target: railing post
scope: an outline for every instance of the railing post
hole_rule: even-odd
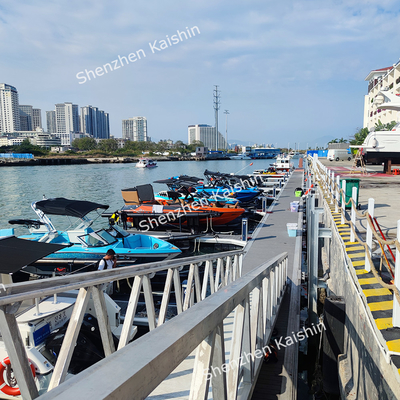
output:
[[[394,293],[393,295],[393,320],[392,322],[394,327],[400,327],[400,305]],[[400,252],[396,246],[396,254],[395,273],[394,284],[399,291],[400,287]],[[400,220],[398,220],[397,223],[397,242],[400,242]]]
[[[351,211],[351,220],[352,226],[350,230],[350,242],[354,242],[355,240],[355,235],[352,228],[353,226],[355,230],[356,218],[356,212],[355,207],[352,206]],[[354,203],[356,203],[357,195],[357,189],[358,188],[354,187],[352,189],[352,198]]]
[[[365,255],[365,267],[366,271],[370,272],[372,267],[369,262],[368,253],[371,258],[372,254],[372,229],[370,225],[369,221],[367,221],[367,226],[366,241],[367,247]],[[368,213],[371,218],[375,217],[374,216],[374,200],[375,199],[371,198],[368,201]]]
[[[342,192],[343,190],[342,197],[342,205],[341,203],[342,209],[341,220],[341,224],[344,224],[345,222],[345,216],[346,194],[346,180],[342,180]]]
[[[248,231],[248,219],[246,218],[242,218],[242,241],[246,241],[247,243]]]
[[[335,213],[338,213],[339,194],[340,182],[340,177],[338,176],[336,176],[336,184],[335,203]]]

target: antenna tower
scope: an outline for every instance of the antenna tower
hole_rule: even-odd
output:
[[[213,101],[215,113],[215,129],[216,133],[215,138],[215,150],[218,150],[219,146],[218,124],[218,112],[220,108],[220,92],[218,89],[218,85],[213,85],[216,87],[215,88],[213,92],[214,103]]]

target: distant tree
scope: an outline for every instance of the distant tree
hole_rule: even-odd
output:
[[[362,145],[365,139],[369,133],[368,128],[359,128],[357,132],[355,133],[353,138],[350,140],[350,144],[353,145]]]
[[[328,143],[328,144],[335,143],[346,143],[349,141],[347,140],[342,137],[343,138],[337,139],[339,138],[334,139],[329,142]]]
[[[11,146],[10,150],[11,152],[22,153],[30,153],[39,156],[45,155],[49,153],[50,152],[46,149],[42,147],[34,145],[30,142],[28,138],[27,138],[23,140],[23,142],[19,145]]]
[[[99,146],[98,146],[100,150],[111,153],[111,152],[115,152],[118,148],[118,142],[114,139],[106,139],[101,141],[100,140]]]
[[[86,151],[93,150],[97,148],[97,144],[95,139],[90,137],[83,137],[85,138],[75,139],[72,143],[72,147],[76,148],[82,151]]]

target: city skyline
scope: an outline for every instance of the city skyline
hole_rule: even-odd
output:
[[[322,138],[350,137],[363,123],[363,107],[368,85],[364,80],[371,70],[392,66],[399,59],[398,40],[399,4],[393,0],[386,0],[378,3],[353,0],[346,2],[307,0],[289,1],[279,4],[271,1],[251,0],[245,3],[212,2],[208,0],[196,2],[157,3],[157,14],[153,4],[137,4],[118,1],[112,4],[88,1],[84,4],[73,1],[67,4],[44,3],[22,4],[5,0],[0,8],[1,52],[6,55],[1,62],[1,80],[18,88],[21,104],[31,104],[44,111],[51,110],[56,103],[69,102],[80,105],[93,104],[110,114],[110,135],[122,137],[121,121],[133,115],[144,115],[151,123],[149,134],[154,141],[167,138],[186,141],[188,124],[214,124],[213,89],[216,84],[221,92],[220,131],[224,133],[225,123],[221,110],[230,111],[228,135],[230,141],[246,139],[256,142],[273,142],[280,146],[296,142],[304,149],[307,143],[323,143]],[[96,72],[96,78],[81,84],[76,75],[85,70]]]

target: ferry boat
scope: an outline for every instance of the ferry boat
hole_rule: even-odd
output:
[[[158,167],[157,162],[151,159],[145,158],[140,158],[138,163],[136,163],[136,167],[139,168],[149,168]]]
[[[244,153],[241,154],[239,154],[232,156],[228,157],[232,160],[249,160],[252,158]]]

